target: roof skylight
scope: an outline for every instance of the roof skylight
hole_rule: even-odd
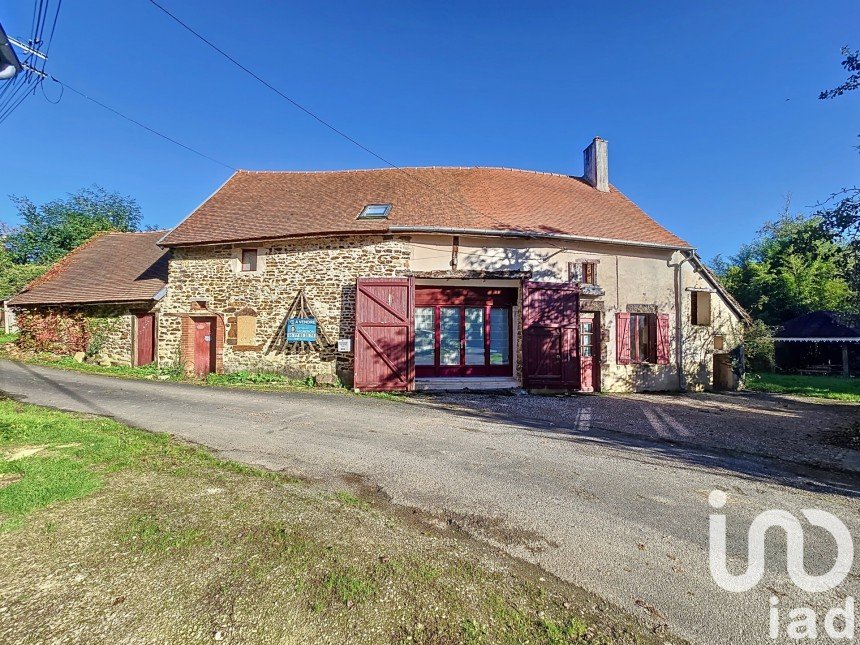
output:
[[[389,204],[369,204],[364,207],[356,219],[386,219],[388,215],[391,205]]]

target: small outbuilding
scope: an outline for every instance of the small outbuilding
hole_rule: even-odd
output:
[[[804,374],[826,374],[837,373],[845,376],[860,372],[860,313],[843,313],[831,311],[815,311],[792,319],[783,324],[774,336],[777,368],[787,371],[794,371]]]
[[[36,348],[71,354],[81,351],[118,364],[140,366],[153,362],[157,355],[158,303],[166,292],[169,252],[155,244],[165,231],[134,233],[111,232],[98,234],[60,260],[46,273],[26,286],[22,291],[9,300],[8,305],[16,314],[22,341]]]

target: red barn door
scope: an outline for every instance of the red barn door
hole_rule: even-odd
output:
[[[141,314],[136,314],[136,347],[135,366],[143,366],[151,364],[155,359],[155,316],[151,313],[145,313]]]
[[[414,378],[413,341],[414,280],[410,278],[359,278],[357,282],[356,305],[355,362],[354,385],[356,389],[374,391],[412,390]]]
[[[523,286],[523,379],[525,388],[579,390],[581,381],[578,345],[579,319],[579,289],[576,285],[555,283],[525,282]]]

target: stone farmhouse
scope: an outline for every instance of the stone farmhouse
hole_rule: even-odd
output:
[[[95,238],[11,301],[11,306],[38,311],[90,308],[94,315],[115,317],[118,331],[107,343],[111,357],[132,364],[182,365],[188,372],[273,371],[340,381],[362,390],[527,388],[531,390],[628,391],[731,388],[737,386],[746,313],[721,286],[687,242],[662,227],[608,182],[607,142],[597,138],[584,150],[584,176],[484,167],[441,167],[321,172],[236,172],[206,201],[166,234],[111,234]],[[111,258],[99,267],[80,267],[107,245]]]

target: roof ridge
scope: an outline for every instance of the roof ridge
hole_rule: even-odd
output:
[[[107,231],[103,231],[96,234],[97,235],[101,234],[112,235],[131,235],[150,234],[163,233],[171,229],[164,228],[166,229],[160,229],[140,231],[117,231],[113,230]]]
[[[420,170],[493,170],[513,172],[562,177],[567,178],[582,179],[581,176],[557,172],[498,166],[406,166],[375,168],[342,169],[332,170],[260,170],[238,169],[237,173],[250,174],[340,174]]]

